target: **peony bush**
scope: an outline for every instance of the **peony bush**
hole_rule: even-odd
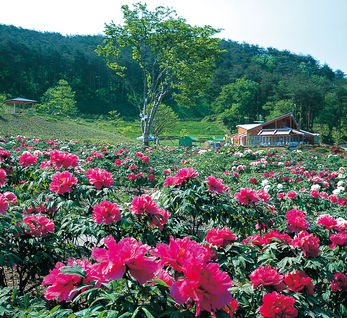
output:
[[[315,151],[290,151],[286,149],[264,149],[258,150],[231,148],[224,149],[182,148],[163,146],[144,148],[138,145],[91,144],[68,141],[34,139],[19,136],[2,138],[0,144],[0,315],[12,317],[278,317],[346,317],[345,301],[347,294],[347,253],[346,178],[347,156],[342,153],[328,154]]]

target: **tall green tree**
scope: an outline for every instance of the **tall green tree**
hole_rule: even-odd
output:
[[[105,31],[106,37],[103,46],[98,46],[97,52],[106,58],[107,64],[111,69],[115,70],[118,75],[123,76],[131,93],[133,102],[137,105],[140,114],[143,139],[146,146],[149,142],[149,133],[158,108],[166,95],[171,91],[177,102],[181,105],[189,105],[196,96],[198,92],[207,87],[215,66],[215,62],[221,52],[218,44],[220,40],[212,36],[220,31],[209,26],[199,27],[189,25],[183,18],[177,16],[174,10],[158,6],[153,12],[148,10],[146,4],[136,3],[131,10],[127,5],[122,6],[124,22],[122,26],[113,23],[106,25]],[[137,80],[124,65],[121,53],[121,48],[129,48],[132,54],[132,58],[135,64],[142,71],[142,86],[141,91],[137,90],[134,84]]]
[[[152,125],[152,130],[153,134],[156,138],[156,141],[158,141],[161,134],[169,132],[174,128],[177,123],[178,119],[178,115],[172,110],[172,108],[164,104],[160,104],[157,110],[157,112]]]
[[[75,94],[72,90],[67,81],[63,79],[58,81],[56,86],[48,89],[44,94],[42,98],[42,105],[40,106],[40,110],[50,114],[59,113],[63,115],[70,116],[75,116],[77,113],[76,103],[75,98]]]
[[[245,79],[243,76],[242,78],[238,78],[235,82],[223,86],[222,90],[220,94],[217,98],[215,104],[216,109],[217,113],[220,113],[220,116],[226,126],[231,130],[238,124],[250,122],[256,119],[257,115],[256,106],[256,96],[259,84],[253,81]]]

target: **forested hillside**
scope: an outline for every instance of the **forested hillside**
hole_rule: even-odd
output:
[[[285,51],[280,51],[273,48],[266,49],[245,43],[241,44],[230,40],[223,40],[219,43],[224,50],[216,68],[216,72],[209,89],[199,96],[197,105],[177,105],[170,95],[164,102],[174,108],[181,118],[219,118],[232,131],[236,124],[268,119],[284,113],[293,112],[302,129],[314,130],[322,134],[323,142],[346,142],[347,110],[347,80],[343,72],[338,70],[334,72],[328,65],[321,65],[313,57],[298,55]],[[117,110],[124,117],[138,117],[137,108],[129,102],[127,88],[121,78],[116,76],[106,65],[105,61],[94,52],[97,46],[103,42],[103,36],[63,36],[57,33],[43,33],[0,24],[0,94],[6,98],[20,96],[40,100],[46,91],[57,84],[60,79],[65,79],[75,93],[76,105],[80,113],[105,114],[111,110]],[[132,62],[131,52],[123,50],[122,58],[135,79],[134,88],[142,86],[141,74]]]

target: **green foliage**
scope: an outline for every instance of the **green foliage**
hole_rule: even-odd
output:
[[[172,131],[176,125],[178,120],[178,116],[177,115],[172,109],[172,108],[164,104],[160,104],[158,107],[156,115],[153,121],[152,127],[153,135],[158,138],[161,134],[172,132]]]
[[[257,111],[255,107],[256,94],[258,89],[259,84],[253,81],[247,79],[243,77],[238,79],[233,83],[228,84],[222,87],[222,90],[215,103],[216,110],[220,115],[225,125],[231,130],[238,124],[246,122],[251,122],[256,119]]]
[[[75,94],[71,88],[66,80],[62,79],[58,81],[56,86],[47,90],[44,94],[42,98],[42,105],[38,106],[38,110],[45,113],[53,115],[56,114],[61,114],[65,116],[76,116],[78,111],[76,107]]]
[[[105,57],[108,65],[118,75],[122,76],[128,84],[133,102],[138,107],[141,117],[141,128],[145,144],[148,144],[148,136],[158,108],[165,96],[173,89],[176,100],[181,104],[186,104],[194,98],[199,91],[206,87],[211,76],[215,61],[221,51],[218,45],[219,39],[211,37],[219,31],[209,26],[199,27],[194,27],[186,23],[184,19],[176,16],[175,10],[158,6],[153,12],[148,10],[146,4],[136,3],[132,10],[126,5],[122,6],[124,25],[117,25],[113,23],[106,25],[104,46],[98,46],[98,54]],[[121,48],[129,48],[136,66],[141,70],[143,83],[141,90],[136,90],[134,83],[135,79],[126,66],[122,64],[121,53]]]

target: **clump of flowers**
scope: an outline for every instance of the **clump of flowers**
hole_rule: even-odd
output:
[[[158,208],[156,202],[152,200],[150,196],[143,194],[142,196],[138,196],[133,199],[129,210],[133,212],[136,217],[149,218],[151,226],[157,226],[161,230],[163,229],[164,223],[165,225],[172,214],[161,208]]]
[[[9,203],[6,197],[2,194],[0,194],[0,214],[1,214],[5,215],[5,211],[8,209],[9,205]]]
[[[217,180],[214,176],[210,176],[205,179],[208,181],[208,185],[209,187],[208,191],[213,193],[214,194],[216,192],[220,194],[221,194],[228,191],[228,186],[224,184],[223,185],[223,180],[219,178]]]
[[[51,176],[52,182],[51,184],[50,182],[50,190],[58,194],[69,193],[73,191],[74,190],[70,187],[78,183],[77,177],[73,177],[72,173],[71,173],[67,171],[63,171],[62,173],[58,172],[55,174]]]
[[[280,291],[284,290],[283,275],[278,272],[276,267],[272,268],[273,267],[266,265],[268,266],[262,266],[253,271],[250,276],[251,281],[249,282],[254,286],[252,287],[256,288],[260,285],[267,286],[273,286],[276,290]]]
[[[37,161],[37,156],[33,155],[26,151],[18,158],[19,160],[19,164],[23,167],[27,167],[31,165],[35,165]]]
[[[320,241],[318,237],[316,237],[312,234],[310,234],[305,231],[303,231],[296,235],[292,242],[292,247],[296,248],[300,247],[302,250],[305,257],[308,258],[313,257],[313,258],[318,256],[321,251],[319,248]]]
[[[109,188],[113,183],[113,181],[112,174],[103,169],[97,167],[93,169],[88,169],[88,171],[86,174],[87,178],[88,177],[90,185],[91,184],[93,184],[96,189]]]
[[[330,230],[336,226],[337,224],[337,223],[336,219],[331,216],[332,215],[326,214],[322,214],[324,215],[320,215],[317,220],[317,225],[320,225],[324,227],[325,229]]]
[[[175,176],[169,176],[165,181],[164,186],[179,185],[186,183],[191,179],[194,178],[198,177],[199,173],[195,171],[194,168],[190,167],[191,168],[183,168],[179,170]]]
[[[303,230],[306,230],[309,226],[309,222],[306,221],[304,213],[300,210],[293,209],[288,211],[287,210],[286,216],[288,224],[288,231],[291,232],[299,232]]]
[[[6,177],[7,175],[5,170],[0,168],[0,187],[1,187],[5,184],[6,180]]]
[[[253,205],[257,202],[259,201],[256,191],[250,188],[242,188],[241,187],[240,192],[234,194],[234,198],[236,198],[239,202],[240,203],[244,205]]]
[[[331,282],[331,283],[330,287],[333,292],[343,291],[347,290],[347,277],[345,274],[341,273],[336,273],[335,275],[334,273],[334,278]]]
[[[44,216],[38,215],[34,215],[32,216],[28,216],[22,219],[22,226],[25,233],[36,237],[43,237],[47,236],[48,233],[50,233],[54,232],[54,222],[50,219]]]
[[[229,228],[218,228],[208,231],[205,240],[215,246],[220,247],[222,246],[225,247],[233,243],[233,242],[237,240],[237,236],[233,233],[231,231]]]
[[[295,303],[295,299],[292,297],[283,295],[278,293],[274,291],[273,293],[265,294],[262,300],[264,302],[260,308],[260,313],[262,317],[273,318],[284,317],[288,318],[297,317],[298,313],[297,309],[293,306]]]
[[[64,167],[66,169],[70,167],[74,167],[78,166],[78,160],[79,158],[75,155],[71,154],[67,152],[57,150],[53,150],[50,154],[50,162],[53,163],[53,164],[56,169],[61,169],[59,168]]]
[[[166,266],[174,271],[174,276],[178,278],[171,287],[170,294],[178,304],[183,304],[192,301],[196,301],[196,316],[198,316],[201,310],[213,312],[227,305],[232,300],[231,295],[228,290],[231,286],[231,281],[227,273],[220,271],[218,263],[208,263],[210,260],[210,251],[202,245],[192,240],[188,237],[174,240],[171,235],[169,245],[161,243],[157,244],[156,248],[150,253],[160,258],[161,266]]]
[[[98,204],[93,207],[93,211],[94,217],[93,215],[92,219],[99,224],[105,224],[107,225],[116,222],[120,221],[121,217],[121,216],[118,205],[109,201],[103,200],[105,201],[102,201]]]
[[[347,232],[340,232],[336,234],[330,234],[330,236],[329,237],[332,243],[329,247],[332,248],[334,248],[336,245],[345,246],[347,245]]]
[[[94,247],[92,254],[93,259],[99,262],[99,269],[103,276],[107,279],[117,280],[123,277],[123,276],[127,270],[141,285],[152,279],[159,268],[159,264],[155,260],[155,258],[146,256],[151,247],[136,240],[135,238],[127,237],[117,242],[111,235],[104,238],[104,243],[107,248],[102,248]]]
[[[314,285],[312,282],[310,277],[308,277],[304,271],[298,271],[295,269],[293,273],[289,273],[284,279],[284,281],[290,291],[297,292],[302,290],[306,287],[309,293],[309,294],[313,295],[314,293]]]
[[[67,265],[60,262],[58,262],[53,270],[50,270],[50,273],[46,276],[44,278],[42,285],[50,285],[47,289],[44,294],[46,299],[49,300],[57,298],[59,302],[64,301],[71,301],[78,291],[72,292],[75,288],[81,285],[89,285],[92,281],[96,282],[96,286],[101,285],[99,284],[106,281],[100,274],[97,267],[86,260],[68,260]],[[78,275],[66,274],[62,271],[62,267],[68,266],[72,267],[76,264],[78,265],[85,271],[86,277],[85,279]]]

